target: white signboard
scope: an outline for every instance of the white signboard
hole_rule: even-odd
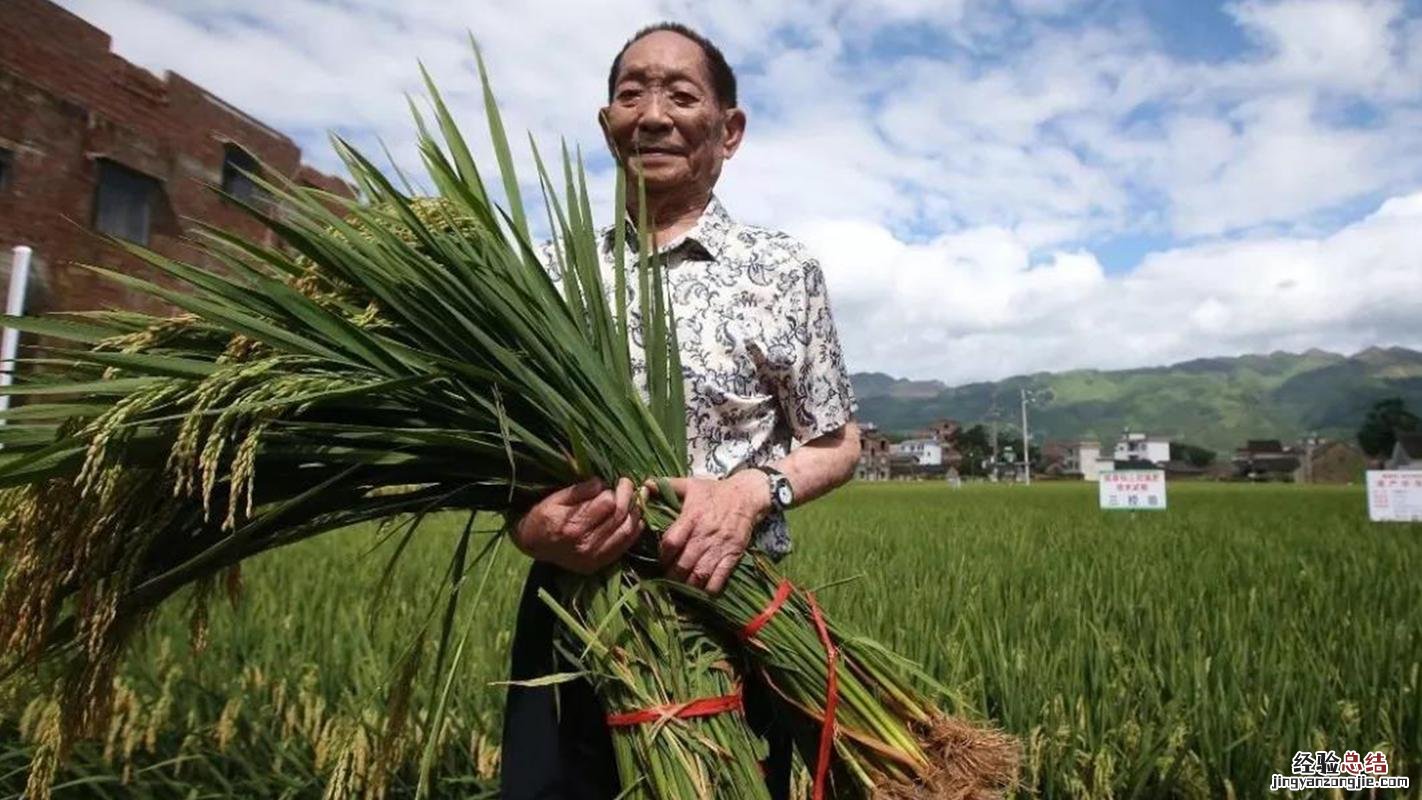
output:
[[[1164,470],[1119,470],[1102,472],[1099,477],[1099,501],[1101,509],[1114,510],[1164,510],[1166,506],[1166,484]]]
[[[1370,519],[1374,521],[1422,521],[1422,471],[1381,471],[1369,470],[1366,475]]]

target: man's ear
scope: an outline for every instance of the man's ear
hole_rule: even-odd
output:
[[[731,108],[726,111],[723,121],[725,135],[723,144],[724,158],[729,160],[738,149],[743,139],[747,122],[747,116],[741,108]]]

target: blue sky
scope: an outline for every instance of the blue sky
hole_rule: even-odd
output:
[[[1157,0],[1140,4],[1140,9],[1162,42],[1166,51],[1178,58],[1197,61],[1216,62],[1232,60],[1251,47],[1250,39],[1234,17],[1226,9],[1224,3],[1205,0],[1182,2],[1175,0]]]
[[[323,136],[334,128],[368,146],[383,140],[405,166],[415,165],[402,92],[417,90],[415,58],[426,62],[473,128],[479,120],[464,31],[479,37],[511,128],[528,130],[547,147],[563,135],[586,149],[605,210],[610,181],[594,119],[611,56],[633,29],[661,18],[685,21],[716,39],[738,70],[750,123],[746,144],[728,166],[718,191],[734,215],[798,235],[821,258],[851,368],[958,382],[1044,369],[1144,366],[1203,356],[1313,347],[1349,352],[1374,344],[1422,344],[1422,0],[803,0],[710,4],[679,0],[522,0],[517,3],[453,3],[442,0],[64,0],[64,5],[111,32],[119,53],[155,71],[179,72],[299,140],[314,164],[335,168]]]

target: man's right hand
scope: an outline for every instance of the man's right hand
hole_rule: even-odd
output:
[[[548,562],[578,574],[591,574],[615,561],[635,542],[643,528],[638,506],[635,501],[636,489],[631,479],[621,478],[615,490],[605,488],[601,480],[595,478],[554,492],[532,507],[519,521],[514,531],[514,543],[521,551],[537,560]]]

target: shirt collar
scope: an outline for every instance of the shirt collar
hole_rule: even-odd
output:
[[[679,237],[662,247],[662,252],[667,253],[682,247],[698,251],[713,260],[720,260],[724,255],[734,222],[717,197],[713,194],[708,204],[693,227]],[[629,216],[624,222],[627,244],[634,252],[637,247],[636,224]],[[613,243],[613,229],[611,225],[603,232],[604,249],[610,253]]]

